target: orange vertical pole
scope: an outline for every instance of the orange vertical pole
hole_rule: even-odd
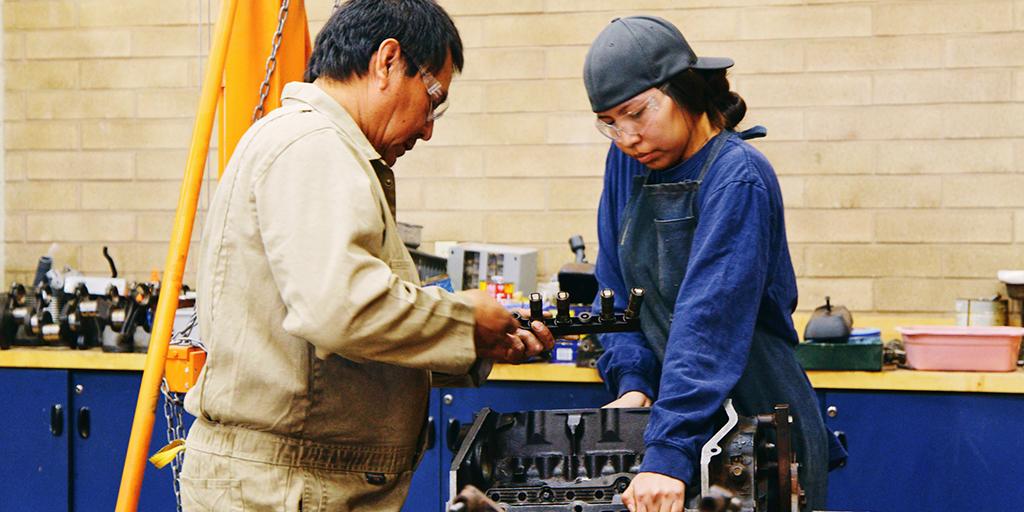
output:
[[[116,506],[117,512],[134,512],[137,508],[154,421],[161,380],[190,244],[221,84],[227,48],[237,6],[237,0],[223,0],[215,30],[215,39],[212,44],[207,72],[203,81],[199,108],[192,135],[190,150],[178,204],[162,281],[159,300],[136,408]]]

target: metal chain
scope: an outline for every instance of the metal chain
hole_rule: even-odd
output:
[[[164,398],[163,410],[167,427],[167,442],[170,443],[176,440],[185,438],[183,415],[183,395],[179,393],[171,393],[168,388],[167,382],[164,378],[161,383],[161,392]],[[171,463],[173,488],[176,501],[176,512],[182,512],[182,506],[179,477],[184,456],[183,451],[178,453]]]
[[[252,120],[254,122],[260,119],[264,114],[265,102],[270,90],[270,81],[273,73],[276,67],[277,55],[283,36],[283,30],[288,15],[289,3],[290,0],[282,0],[281,8],[279,12],[278,25],[273,39],[271,52],[266,63],[266,71],[264,79],[260,87],[259,95],[259,99],[253,113]]]

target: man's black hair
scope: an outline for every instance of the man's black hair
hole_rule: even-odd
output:
[[[461,71],[464,61],[462,41],[453,21],[444,9],[433,0],[351,0],[335,10],[318,35],[303,79],[309,83],[321,76],[342,82],[353,76],[362,76],[367,73],[371,57],[386,38],[394,38],[399,42],[406,59],[408,77],[414,75],[418,70],[409,59],[414,59],[415,64],[435,73],[440,72],[449,51],[455,71]]]

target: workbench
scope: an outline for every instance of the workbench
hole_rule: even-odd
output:
[[[1019,510],[1024,502],[1024,426],[1024,370],[1006,373],[928,372],[898,369],[879,372],[808,372],[830,429],[846,432],[852,456],[847,466],[830,474],[829,509],[878,511]],[[113,508],[145,355],[39,348],[16,348],[0,352],[0,403],[5,413],[0,423],[0,453],[5,453],[5,463],[0,466],[0,502],[14,502],[35,510],[96,510]],[[611,400],[595,369],[548,364],[496,365],[488,383],[479,389],[441,388],[432,390],[430,412],[435,440],[416,473],[406,510],[438,512],[447,496],[447,474],[452,454],[449,438],[483,406],[504,411],[539,409],[597,407]],[[139,510],[173,510],[170,471],[147,468]],[[63,404],[65,431],[59,436],[50,432],[50,414],[54,404]],[[165,444],[162,405],[158,407],[151,452]],[[80,409],[91,409],[89,438],[80,436]]]

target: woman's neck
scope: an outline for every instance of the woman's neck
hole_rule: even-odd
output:
[[[682,156],[682,160],[687,160],[699,151],[707,142],[721,131],[721,130],[712,126],[706,113],[699,115],[690,131],[690,136],[687,142],[687,146]]]

